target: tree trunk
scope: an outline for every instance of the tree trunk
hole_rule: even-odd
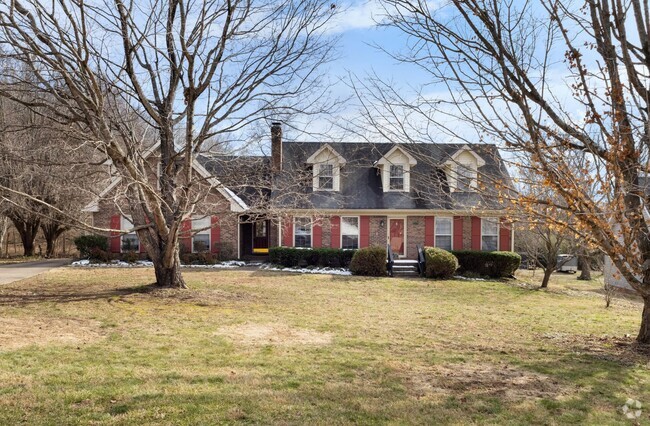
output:
[[[550,278],[554,270],[555,269],[550,268],[546,268],[544,271],[544,274],[542,282],[540,288],[547,288],[550,280]]]
[[[2,255],[4,244],[6,237],[8,229],[8,218],[5,216],[0,216],[0,256]],[[7,255],[6,251],[4,255]]]
[[[19,215],[9,215],[9,217],[20,236],[24,252],[24,256],[34,256],[34,243],[40,224],[40,218],[28,217],[25,218]]]
[[[586,256],[579,256],[578,259],[581,271],[581,273],[579,277],[578,276],[578,280],[586,280],[590,281],[592,279],[591,274],[591,268],[590,259]]]
[[[46,223],[41,223],[41,229],[43,233],[46,240],[46,257],[49,258],[54,256],[55,246],[58,239],[68,228],[59,224],[60,223],[47,221]]]
[[[188,288],[181,274],[180,261],[179,255],[177,252],[174,257],[173,265],[170,267],[165,267],[162,260],[154,261],[154,267],[156,278],[156,285],[166,288],[180,288],[184,289]]]
[[[644,308],[643,308],[641,324],[638,336],[637,337],[637,342],[643,344],[650,344],[650,296],[646,296],[644,299]]]

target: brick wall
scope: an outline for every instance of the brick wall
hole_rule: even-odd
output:
[[[207,215],[219,217],[220,242],[230,242],[232,251],[236,257],[237,251],[237,240],[238,214],[230,211],[230,202],[222,195],[216,191],[212,191],[197,208],[195,214],[198,215]],[[127,215],[129,214],[128,204],[121,188],[118,186],[109,197],[115,197],[101,200],[98,202],[99,211],[92,214],[92,222],[95,227],[107,229],[111,228],[111,217],[120,214],[120,210]],[[110,232],[97,232],[110,237]]]
[[[471,250],[472,246],[472,216],[465,216],[463,219],[463,250]],[[453,248],[456,249],[458,248]]]
[[[406,233],[407,231],[407,239],[406,256],[413,259],[417,258],[417,250],[416,245],[424,246],[425,230],[425,220],[423,216],[409,216],[407,219]]]
[[[385,247],[387,243],[387,225],[388,221],[386,216],[371,216],[369,220],[370,228],[370,232],[369,241],[370,245],[376,245],[380,246]]]
[[[330,217],[322,217],[321,216],[320,221],[322,228],[322,247],[331,247],[331,222]]]

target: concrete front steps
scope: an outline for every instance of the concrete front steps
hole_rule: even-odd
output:
[[[398,259],[394,260],[393,267],[393,276],[406,277],[419,277],[418,264],[417,260],[409,259]]]

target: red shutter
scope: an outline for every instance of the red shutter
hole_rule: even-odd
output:
[[[463,223],[464,221],[462,216],[455,216],[453,222],[453,250],[464,250],[463,243]]]
[[[430,247],[434,247],[434,226],[435,220],[434,216],[428,216],[424,218],[425,222],[425,226],[424,245]]]
[[[481,250],[481,217],[472,216],[471,237],[471,244],[472,250]]]
[[[139,241],[139,252],[142,253],[146,253],[146,250],[144,246],[141,241],[140,239]],[[138,237],[139,239],[139,234]]]
[[[211,216],[211,233],[210,237],[211,247],[210,249],[211,253],[218,253],[221,247],[220,242],[220,226],[218,223],[220,219],[216,216]]]
[[[500,218],[500,229],[499,234],[500,232],[499,250],[504,251],[511,251],[511,239],[512,225],[507,222],[506,218]]]
[[[289,216],[284,218],[283,235],[283,245],[287,247],[294,247],[293,234],[293,216]]]
[[[340,241],[340,216],[333,216],[330,218],[331,226],[331,248],[341,248]]]
[[[315,248],[321,248],[322,246],[322,227],[320,219],[315,219],[313,224],[312,231],[313,238],[312,247]]]
[[[183,220],[181,224],[180,237],[180,242],[182,247],[187,253],[191,253],[192,251],[191,231],[192,227],[192,221],[188,219],[189,220]]]
[[[120,237],[120,233],[116,231],[110,231],[110,251],[113,253],[120,253],[120,244],[121,240]],[[120,215],[113,215],[110,219],[110,228],[114,230],[119,230],[121,226],[120,219],[121,219]]]
[[[359,248],[369,247],[370,243],[370,227],[369,216],[360,216],[360,237]]]

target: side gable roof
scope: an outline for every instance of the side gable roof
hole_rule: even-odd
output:
[[[417,164],[417,160],[406,150],[400,145],[397,144],[380,158],[375,164],[378,165],[383,165],[392,164],[389,158],[393,156],[396,152],[400,152],[407,157],[410,166],[413,166]]]
[[[314,192],[309,184],[303,189],[310,203],[296,206],[287,204],[285,208],[297,208],[331,210],[363,210],[367,209],[394,210],[433,210],[464,211],[475,208],[490,210],[502,210],[503,206],[494,193],[495,188],[487,188],[479,192],[449,192],[445,171],[445,163],[467,144],[441,144],[431,143],[411,144],[330,142],[329,145],[344,157],[348,162],[341,169],[340,191],[330,192]],[[397,148],[409,154],[417,163],[411,167],[412,178],[410,192],[383,192],[381,178],[376,166],[379,161]],[[292,170],[304,170],[308,164],[306,160],[322,147],[323,143],[313,142],[284,142],[283,147],[283,169],[290,176]],[[485,144],[470,147],[482,160],[483,165],[479,167],[479,174],[510,183],[510,177],[496,146]],[[286,198],[279,188],[273,199]]]
[[[223,196],[230,202],[231,211],[236,212],[241,212],[249,209],[244,201],[232,191],[226,187],[215,177],[209,173],[195,156],[192,164],[195,171],[203,178],[207,180]],[[115,176],[104,190],[100,193],[96,199],[86,205],[82,210],[84,212],[99,212],[99,201],[113,190],[122,180],[122,176]],[[147,158],[153,154],[160,147],[158,142],[143,153],[143,158]]]
[[[330,151],[332,157],[336,158],[339,165],[343,165],[346,163],[346,159],[337,152],[329,143],[325,143],[322,147],[312,154],[306,161],[306,163],[313,164],[317,162],[317,158],[325,151]]]
[[[445,162],[445,164],[452,165],[457,163],[457,161],[461,154],[467,152],[473,156],[476,159],[478,168],[485,165],[485,160],[467,145],[465,145],[453,154],[449,160]]]

